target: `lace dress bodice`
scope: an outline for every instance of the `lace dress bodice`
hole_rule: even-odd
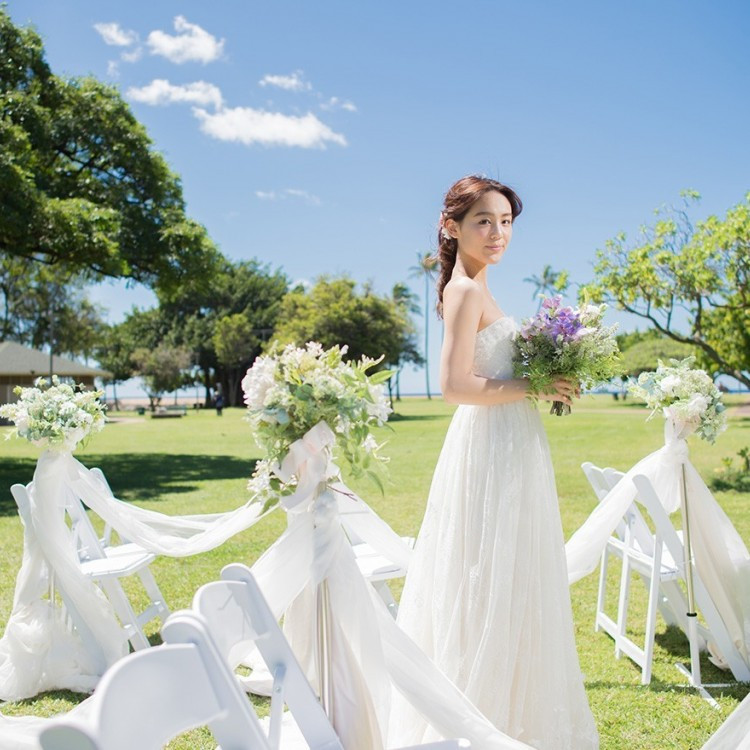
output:
[[[477,332],[476,337],[473,370],[476,375],[492,379],[509,379],[513,377],[513,364],[514,342],[517,331],[516,323],[512,317],[504,316],[494,321],[488,326]]]

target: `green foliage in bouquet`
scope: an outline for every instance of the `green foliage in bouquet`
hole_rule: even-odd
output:
[[[295,481],[284,483],[275,472],[292,445],[320,422],[325,422],[335,434],[335,452],[337,459],[343,459],[354,477],[368,476],[382,489],[381,471],[388,459],[379,453],[380,447],[371,433],[372,426],[383,426],[391,411],[383,383],[393,374],[388,370],[366,374],[381,361],[365,357],[357,362],[344,362],[345,347],[336,346],[326,350],[317,342],[309,342],[303,349],[292,344],[257,358],[242,382],[250,422],[256,441],[266,456],[258,462],[248,489],[268,507],[276,503],[281,497],[294,491]]]

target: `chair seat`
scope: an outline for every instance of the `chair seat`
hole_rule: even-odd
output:
[[[631,567],[637,572],[650,578],[653,563],[653,555],[643,551],[638,543],[635,541],[629,550],[629,555]],[[675,562],[669,550],[664,548],[662,552],[662,559],[660,569],[660,577],[664,580],[678,579],[680,575],[680,568]],[[615,537],[610,537],[608,544],[608,549],[619,557],[622,558],[625,545],[623,541]]]
[[[377,552],[368,543],[359,543],[353,545],[354,554],[360,571],[365,578],[370,581],[376,581],[405,576],[407,571],[402,567]]]
[[[111,577],[123,577],[137,572],[146,567],[155,560],[156,556],[134,543],[129,543],[121,546],[105,548],[106,557],[81,562],[81,568],[84,574],[95,580]]]

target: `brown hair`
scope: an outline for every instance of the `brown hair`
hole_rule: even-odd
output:
[[[488,192],[495,191],[505,196],[510,202],[513,221],[522,211],[523,205],[517,194],[509,187],[495,180],[477,175],[470,175],[457,180],[446,193],[438,233],[438,249],[434,257],[440,267],[437,283],[437,293],[438,297],[437,308],[438,316],[442,318],[443,300],[443,290],[450,279],[456,262],[458,244],[456,239],[444,237],[442,231],[446,221],[452,219],[457,222],[461,221],[475,202]]]

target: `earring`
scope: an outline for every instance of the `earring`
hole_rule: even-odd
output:
[[[441,230],[441,235],[443,239],[449,240],[454,239],[446,229],[444,226]]]

